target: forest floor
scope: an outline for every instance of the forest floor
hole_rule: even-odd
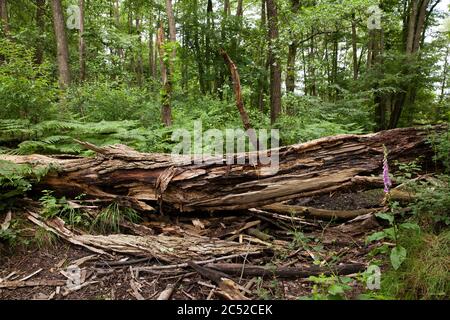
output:
[[[38,246],[34,244],[3,248],[0,258],[0,299],[155,299],[168,287],[176,285],[170,299],[220,299],[215,284],[190,268],[144,272],[135,272],[142,267],[158,264],[155,260],[116,254],[108,258],[95,254],[87,249],[55,238]],[[365,244],[367,236],[381,228],[375,216],[371,214],[364,219],[346,222],[315,221],[317,226],[305,228],[294,226],[291,231],[281,230],[275,225],[267,221],[261,223],[260,228],[274,240],[284,245],[285,249],[280,252],[263,253],[259,255],[231,259],[227,261],[241,264],[278,267],[307,267],[318,265],[325,268],[345,264],[363,264],[367,267],[372,257],[369,252],[382,243]],[[282,278],[270,275],[263,278],[252,276],[237,276],[231,277],[239,286],[245,296],[252,299],[292,299],[322,297],[329,295],[329,288],[345,279],[345,290],[338,292],[345,298],[357,298],[360,293],[366,291],[365,284],[361,279],[361,273],[346,274],[344,278],[335,275],[316,277],[305,276]],[[152,221],[142,223],[154,226],[158,223],[166,226],[175,225],[206,236],[223,238],[236,241],[242,240],[236,231],[244,223],[255,220],[254,216],[243,213],[239,215],[227,214],[210,216],[202,214],[196,216],[191,213],[188,215],[172,217],[164,216],[151,217]],[[361,192],[348,192],[290,201],[292,203],[336,210],[344,210],[379,207],[376,199]],[[63,283],[68,280],[64,274],[68,266],[75,264],[82,269],[84,283],[76,290],[67,290]],[[24,280],[39,282],[36,286],[1,288],[2,281]],[[31,224],[27,228],[32,229],[36,227]],[[193,225],[192,220],[201,221]],[[60,283],[51,283],[57,279]]]

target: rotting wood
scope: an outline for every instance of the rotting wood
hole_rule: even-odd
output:
[[[362,182],[354,177],[378,175],[382,172],[383,144],[389,151],[389,160],[409,161],[421,155],[426,159],[431,159],[433,152],[432,147],[425,141],[430,133],[445,130],[446,126],[436,126],[432,128],[405,128],[389,130],[367,135],[356,135],[350,134],[327,137],[300,144],[282,147],[276,150],[279,154],[279,171],[268,170],[269,165],[250,163],[252,153],[228,155],[218,164],[211,160],[200,164],[191,164],[191,156],[181,157],[176,161],[168,154],[149,154],[141,153],[122,145],[99,147],[83,142],[84,146],[97,152],[97,158],[60,159],[39,155],[22,156],[8,155],[0,155],[0,159],[20,163],[27,163],[33,166],[43,166],[52,164],[59,169],[50,173],[39,182],[40,187],[54,190],[60,194],[86,194],[88,197],[116,202],[144,211],[153,211],[156,204],[162,201],[163,205],[179,211],[202,211],[237,210],[262,207],[267,205],[301,197],[307,197],[341,190]],[[232,158],[236,164],[238,159],[245,159],[245,164],[228,165],[225,160]],[[184,164],[177,161],[184,158]],[[161,176],[166,178],[161,184]],[[276,151],[270,150],[269,155]]]
[[[219,294],[228,300],[249,300],[246,296],[240,292],[239,286],[231,279],[225,274],[219,271],[208,268],[203,267],[196,264],[189,260],[188,265],[196,271],[201,275],[212,281],[216,283],[221,290],[220,292],[218,291],[215,293]]]
[[[328,219],[351,219],[361,215],[379,211],[384,208],[359,209],[353,210],[336,210],[320,209],[309,207],[277,203],[262,207],[262,209],[268,211],[286,215],[301,216],[309,218]]]
[[[245,264],[246,265],[230,263],[216,263],[212,264],[207,264],[206,267],[227,274],[237,276],[254,276],[269,277],[292,278],[303,278],[311,276],[316,276],[321,274],[328,275],[333,274],[340,275],[344,275],[356,273],[365,270],[365,265],[360,263],[350,264],[345,264],[327,267],[314,266],[306,267],[274,267],[260,266]]]
[[[238,253],[245,254],[253,254],[261,252],[265,248],[260,245],[241,244],[236,242],[198,236],[195,237],[185,234],[181,236],[170,236],[160,235],[156,236],[148,235],[144,237],[124,234],[113,234],[106,236],[102,235],[76,234],[65,227],[64,221],[59,218],[48,219],[43,221],[39,214],[29,211],[28,219],[38,225],[68,241],[76,245],[82,246],[96,253],[111,256],[109,253],[113,252],[137,256],[153,258],[168,263],[189,261],[192,260],[201,260],[207,257],[214,257],[227,256]]]
[[[0,288],[15,288],[26,287],[45,286],[62,286],[66,284],[66,280],[35,280],[23,281],[18,280],[14,281],[4,281],[0,283]]]

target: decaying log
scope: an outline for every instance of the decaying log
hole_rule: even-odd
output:
[[[232,300],[248,300],[248,298],[240,292],[239,286],[231,279],[225,274],[220,271],[200,266],[190,261],[188,265],[200,274],[210,280],[215,282],[221,290],[221,294],[225,299]]]
[[[293,205],[289,205],[278,203],[265,206],[262,209],[269,211],[287,215],[308,217],[322,219],[351,219],[356,217],[362,215],[382,210],[382,208],[363,209],[349,210],[337,210],[319,209],[308,207]]]
[[[66,228],[64,222],[59,218],[49,219],[44,221],[37,213],[29,212],[28,219],[38,225],[57,235],[71,243],[77,245],[82,246],[96,253],[107,255],[111,252],[136,256],[153,258],[159,261],[170,263],[179,263],[194,260],[200,260],[212,257],[228,256],[232,254],[254,254],[262,251],[264,247],[259,245],[241,244],[235,242],[199,236],[195,237],[187,234],[180,235],[179,237],[173,236],[157,235],[138,236],[123,234],[112,234],[107,236],[101,235],[77,234]]]
[[[0,283],[0,289],[3,288],[9,288],[13,289],[22,287],[26,287],[47,286],[62,286],[66,285],[67,281],[63,280],[38,280],[20,281],[16,280],[18,281],[5,281]]]
[[[443,125],[431,128],[408,128],[396,129],[365,135],[341,135],[323,138],[300,144],[282,147],[275,150],[270,150],[269,154],[279,153],[279,171],[269,170],[270,165],[258,163],[250,163],[250,153],[227,155],[235,160],[233,165],[227,165],[225,156],[220,164],[209,162],[198,164],[187,163],[181,164],[167,154],[143,154],[122,145],[106,147],[97,147],[87,143],[83,145],[98,152],[96,158],[61,159],[39,155],[22,156],[0,155],[0,159],[20,163],[27,163],[34,166],[54,164],[59,169],[50,173],[38,183],[44,188],[53,189],[59,193],[77,195],[82,193],[94,198],[112,201],[118,201],[141,210],[151,210],[159,202],[168,207],[183,211],[202,211],[233,210],[255,208],[296,198],[332,192],[361,182],[356,176],[380,175],[382,171],[383,145],[387,147],[390,160],[410,161],[421,155],[430,160],[433,153],[431,146],[425,141],[430,133],[446,129]],[[236,164],[238,159],[245,159],[245,164]],[[187,161],[192,158],[188,156],[183,159]]]
[[[269,277],[292,278],[303,278],[311,276],[316,276],[321,274],[328,275],[333,274],[340,275],[344,275],[356,273],[365,270],[365,265],[359,263],[349,264],[345,264],[329,267],[312,266],[308,267],[273,267],[250,265],[246,265],[230,263],[215,263],[213,264],[207,264],[206,267],[226,274],[238,276],[254,276]]]

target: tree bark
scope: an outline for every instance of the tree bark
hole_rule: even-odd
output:
[[[7,35],[9,34],[10,30],[8,16],[7,4],[7,0],[0,0],[0,18],[4,34]]]
[[[352,29],[352,48],[353,68],[353,80],[357,80],[358,78],[358,65],[357,46],[357,35],[356,26],[355,15],[353,12],[352,17],[352,23],[351,21]]]
[[[168,18],[169,34],[169,39],[173,46],[171,54],[172,63],[176,56],[176,49],[175,45],[176,39],[176,31],[175,20],[173,10],[172,1],[170,0],[166,0],[166,13]]]
[[[161,94],[162,109],[161,111],[162,121],[165,126],[172,126],[172,120],[170,100],[171,92],[172,90],[171,83],[169,80],[167,66],[165,61],[164,38],[164,32],[163,27],[161,22],[161,26],[158,30],[157,39],[157,43],[159,54],[161,75],[161,79],[163,88]]]
[[[278,151],[279,165],[277,170],[271,170],[268,164],[256,163],[252,157],[255,153],[227,155],[223,158],[205,159],[201,164],[192,164],[191,155],[175,159],[170,154],[146,154],[137,152],[125,146],[97,147],[87,143],[82,144],[97,152],[98,157],[69,159],[35,155],[26,156],[0,155],[0,160],[4,160],[38,166],[52,165],[58,168],[39,181],[35,188],[43,188],[53,190],[57,193],[72,196],[82,194],[106,201],[117,201],[140,210],[152,210],[154,205],[158,203],[166,208],[182,211],[202,211],[237,210],[260,207],[287,200],[334,192],[357,185],[361,187],[361,180],[356,177],[382,174],[383,152],[383,144],[389,150],[389,161],[411,161],[420,155],[427,159],[432,159],[433,151],[431,145],[427,143],[427,138],[430,133],[447,131],[447,126],[437,126],[432,128],[408,128],[396,129],[365,135],[341,135],[323,138],[305,143],[270,150],[270,155],[275,157]],[[233,159],[235,164],[229,164],[229,159]]]
[[[260,112],[264,112],[264,98],[267,93],[268,84],[267,80],[268,68],[268,58],[269,58],[267,54],[261,54],[259,65],[260,69],[260,73],[258,79],[258,87],[256,101],[257,106]],[[266,22],[266,0],[261,0],[261,14],[260,27],[263,32],[263,36],[261,40],[260,45],[261,52],[266,52],[267,34],[266,27],[267,29]]]
[[[273,124],[276,120],[281,112],[281,68],[280,63],[275,51],[276,42],[278,39],[278,15],[275,0],[266,0],[269,31],[269,50],[270,72],[270,94],[271,116],[271,123]]]
[[[311,276],[316,276],[321,274],[328,275],[345,275],[355,273],[357,273],[366,269],[366,265],[359,263],[338,265],[332,268],[321,267],[316,265],[308,267],[277,267],[252,265],[229,263],[213,263],[209,264],[206,264],[206,267],[224,273],[235,276],[269,277],[290,278],[305,278]]]
[[[430,0],[410,0],[408,3],[406,19],[404,22],[404,29],[406,34],[404,48],[406,56],[405,64],[411,64],[416,63],[420,57],[418,54],[425,29],[425,21],[427,14],[427,10]],[[414,106],[417,90],[417,79],[412,79],[407,85],[402,88],[402,92],[395,95],[395,103],[389,119],[389,128],[395,128],[398,124],[405,106]],[[434,7],[433,6],[428,13],[431,13]]]
[[[84,23],[84,0],[79,0],[80,16],[80,20],[79,41],[79,62],[80,68],[79,72],[80,82],[84,82],[86,75],[86,70],[85,49],[85,45],[84,32],[85,28]]]
[[[61,4],[61,0],[52,0],[51,2],[52,8],[54,29],[57,45],[57,58],[59,73],[59,84],[61,88],[65,88],[70,85],[71,81],[70,71],[69,66],[69,57],[68,44],[66,35],[65,30],[65,23],[62,6]]]
[[[290,43],[288,51],[287,63],[286,76],[286,92],[295,92],[296,73],[295,64],[298,45],[297,41],[293,35]],[[300,0],[291,0],[291,10],[294,15],[298,13],[300,6]]]
[[[222,49],[220,49],[220,53],[222,56],[229,69],[233,83],[233,87],[235,95],[236,105],[240,114],[241,119],[243,123],[244,129],[248,132],[250,140],[255,150],[258,150],[258,142],[255,131],[250,123],[249,116],[245,110],[243,101],[242,96],[240,80],[240,77],[236,66],[227,53]]]
[[[42,64],[44,56],[44,45],[42,37],[44,35],[45,29],[45,22],[44,18],[45,14],[45,4],[46,0],[36,0],[36,26],[38,30],[39,34],[36,43],[35,55],[34,60],[37,65],[38,65]]]

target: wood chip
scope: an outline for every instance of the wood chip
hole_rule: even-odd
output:
[[[35,275],[39,273],[44,269],[41,268],[36,271],[25,277],[24,277],[18,281],[24,281],[29,279]]]

